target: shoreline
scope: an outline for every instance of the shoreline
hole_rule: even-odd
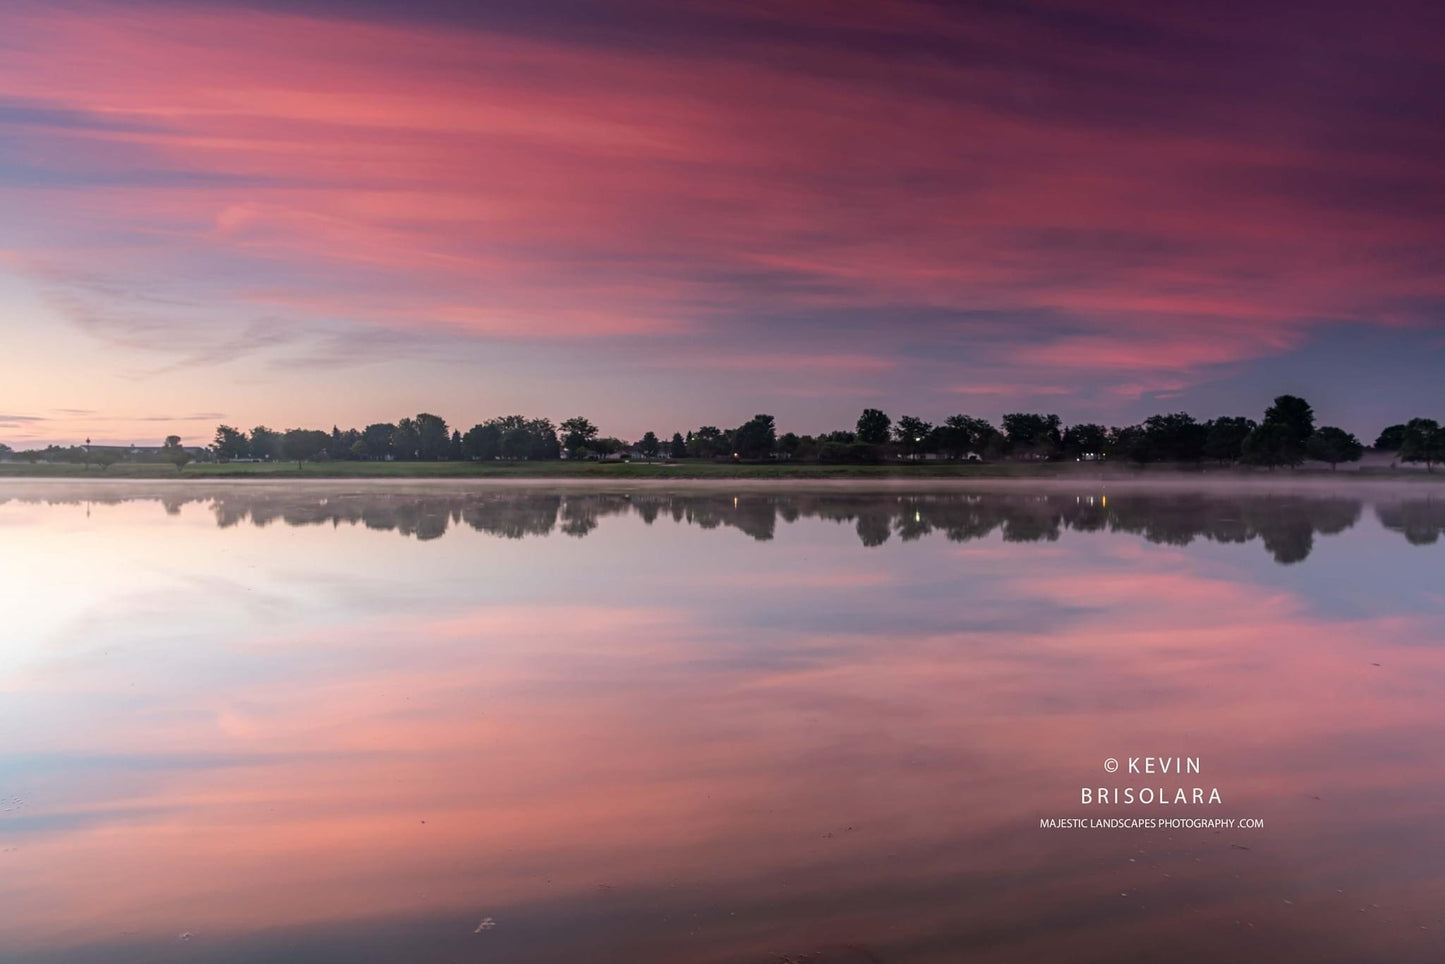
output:
[[[859,492],[915,494],[1032,492],[1036,493],[1167,492],[1235,492],[1243,494],[1384,495],[1445,496],[1445,474],[1413,477],[1318,473],[1268,476],[1262,473],[1157,473],[1130,475],[1019,476],[819,477],[688,477],[510,476],[435,477],[413,476],[365,477],[206,476],[158,477],[0,476],[0,497],[23,497],[26,490],[52,493],[67,490],[109,490],[182,489],[314,492],[381,491],[410,494],[524,489],[534,491],[619,494],[636,491],[749,492]]]
[[[1187,479],[1202,483],[1243,481],[1277,484],[1283,480],[1312,480],[1417,484],[1445,480],[1445,471],[1431,472],[1425,468],[1356,463],[1334,471],[1317,462],[1295,469],[1168,463],[1137,465],[1090,462],[1034,462],[859,464],[693,462],[610,463],[554,461],[509,463],[429,462],[308,462],[300,469],[293,463],[192,463],[180,472],[164,463],[121,463],[107,470],[75,464],[9,462],[0,462],[0,481],[262,481],[287,483],[325,481],[569,482],[599,483],[657,481],[757,481],[771,483],[805,481],[880,481],[916,483],[995,481],[1013,482],[1042,481],[1126,482]]]

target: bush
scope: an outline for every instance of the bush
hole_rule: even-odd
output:
[[[826,442],[819,448],[818,459],[822,463],[845,464],[868,464],[882,462],[882,456],[880,447],[863,443]]]

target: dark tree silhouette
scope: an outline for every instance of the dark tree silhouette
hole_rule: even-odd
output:
[[[250,435],[249,446],[252,458],[269,460],[279,458],[280,454],[281,433],[273,431],[262,424],[253,428]]]
[[[1062,440],[1062,450],[1067,455],[1076,457],[1084,455],[1100,455],[1105,451],[1109,431],[1102,425],[1091,423],[1082,423],[1069,427],[1064,433]]]
[[[312,461],[325,454],[330,440],[330,435],[323,431],[316,430],[290,429],[282,436],[281,449],[283,457],[290,461],[295,461],[299,472],[305,461]]]
[[[360,441],[366,458],[374,460],[383,460],[393,455],[392,440],[398,427],[391,423],[374,423],[367,426],[361,433]]]
[[[391,449],[396,459],[406,461],[414,461],[420,457],[421,436],[420,427],[414,418],[403,418],[397,424],[390,442]]]
[[[1374,450],[1384,452],[1398,452],[1403,444],[1407,429],[1406,424],[1396,424],[1387,427],[1381,431],[1373,445]]]
[[[450,440],[450,432],[446,422],[442,417],[426,413],[416,415],[417,447],[418,457],[423,460],[432,461],[447,458]]]
[[[501,449],[500,445],[502,432],[501,427],[493,421],[473,426],[463,437],[463,450],[466,457],[475,460],[489,461],[500,457]]]
[[[1003,426],[1010,451],[1025,457],[1036,458],[1048,458],[1058,453],[1062,441],[1061,420],[1057,414],[1010,413],[1003,416]]]
[[[562,422],[558,428],[562,447],[571,455],[575,456],[580,450],[588,448],[590,444],[599,434],[599,428],[583,416],[575,416]]]
[[[1164,461],[1185,462],[1198,461],[1203,458],[1208,429],[1186,413],[1180,412],[1170,414],[1150,416],[1144,423],[1144,433],[1150,461]]]
[[[765,414],[758,414],[737,429],[734,436],[734,452],[739,458],[750,459],[766,458],[772,452],[776,441],[776,436],[773,416]]]
[[[1306,444],[1306,453],[1310,458],[1330,464],[1333,471],[1337,469],[1337,463],[1359,461],[1365,448],[1354,435],[1334,426],[1322,426],[1309,437]]]
[[[1203,454],[1205,458],[1221,462],[1236,462],[1242,457],[1245,438],[1258,426],[1254,420],[1244,417],[1230,417],[1226,416],[1215,419],[1207,424],[1208,429],[1205,438]]]
[[[1399,454],[1401,461],[1413,463],[1424,463],[1428,472],[1433,472],[1433,465],[1445,463],[1445,430],[1434,419],[1416,418],[1407,423]]]
[[[1310,405],[1302,398],[1290,395],[1282,395],[1275,398],[1273,404],[1265,412],[1264,423],[1282,426],[1287,430],[1294,444],[1302,448],[1314,430],[1314,414]]]
[[[1266,421],[1255,429],[1243,442],[1242,461],[1271,468],[1283,465],[1295,466],[1304,460],[1304,447],[1290,427],[1282,423]]]
[[[893,430],[894,439],[910,457],[915,457],[925,450],[933,425],[915,416],[905,415],[899,419]]]
[[[165,439],[162,455],[165,460],[175,465],[178,472],[182,471],[187,463],[192,461],[193,455],[182,446],[182,441],[179,436],[171,435]]]
[[[888,443],[891,420],[885,413],[878,409],[868,408],[863,411],[857,421],[856,428],[856,440],[871,445],[882,445]]]
[[[222,461],[246,458],[250,456],[250,444],[244,432],[227,425],[218,425],[213,444],[216,457]]]

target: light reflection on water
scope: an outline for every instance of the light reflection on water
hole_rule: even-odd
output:
[[[1445,783],[1443,501],[1412,487],[1407,497],[1112,491],[874,493],[794,490],[584,492],[369,486],[284,490],[260,486],[0,487],[0,612],[0,959],[24,961],[917,961],[1160,960],[1439,961],[1445,929],[1445,832],[1437,817]],[[1156,784],[1103,778],[1105,756],[1196,755],[1225,804],[1177,814],[1264,818],[1263,831],[1040,831],[1040,816],[1173,816],[1169,808],[1080,806],[1080,786]]]

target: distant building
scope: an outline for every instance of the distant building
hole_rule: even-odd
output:
[[[112,453],[118,455],[123,461],[142,462],[160,462],[165,461],[166,450],[164,446],[139,446],[134,444],[127,446],[92,444],[88,442],[85,448],[92,456],[104,453]],[[209,460],[211,453],[208,448],[201,446],[182,446],[183,450],[189,454],[195,462]]]

